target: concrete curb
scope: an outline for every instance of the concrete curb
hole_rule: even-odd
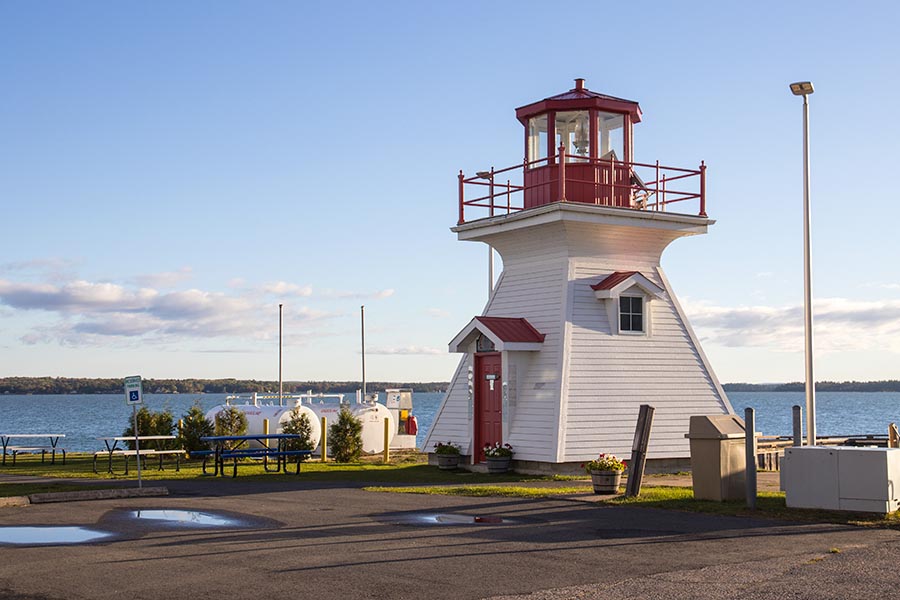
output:
[[[165,487],[149,487],[143,488],[105,489],[62,492],[39,493],[28,496],[27,500],[34,504],[58,502],[115,499],[137,497],[168,496],[170,491]]]
[[[9,497],[0,497],[0,507],[15,507],[28,506],[30,503],[28,496],[11,496]]]

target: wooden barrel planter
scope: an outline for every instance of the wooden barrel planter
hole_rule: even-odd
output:
[[[622,471],[592,471],[590,472],[594,494],[617,494],[620,486],[622,475]]]

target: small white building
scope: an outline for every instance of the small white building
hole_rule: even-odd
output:
[[[566,472],[603,452],[629,457],[640,404],[655,407],[647,469],[675,467],[690,456],[686,434],[690,415],[732,413],[732,409],[659,263],[663,250],[677,238],[705,233],[712,223],[705,211],[705,167],[683,169],[632,161],[632,126],[642,117],[638,103],[591,92],[578,79],[573,90],[517,109],[517,116],[526,129],[526,159],[516,167],[479,173],[473,178],[459,174],[460,216],[454,231],[460,240],[484,242],[501,254],[504,267],[482,315],[474,317],[449,344],[450,351],[462,357],[423,446],[449,441],[460,445],[470,465],[484,461],[483,445],[501,442],[513,445],[516,469]],[[474,219],[469,215],[480,209],[488,214]]]

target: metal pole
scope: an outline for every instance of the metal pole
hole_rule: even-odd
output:
[[[802,446],[802,422],[801,407],[797,405],[792,406],[793,420],[793,446]]]
[[[133,413],[134,431],[136,456],[138,480],[138,487],[142,489],[142,479],[140,455],[139,436],[137,412],[136,405],[132,403]]]
[[[283,370],[283,304],[279,303],[279,308],[279,406],[283,406],[283,380],[282,376]]]
[[[805,377],[807,436],[807,444],[813,447],[816,443],[816,425],[815,392],[813,369],[813,329],[812,300],[811,261],[810,202],[809,116],[808,94],[803,94],[803,143],[804,179],[804,304],[805,354]]]
[[[366,395],[366,383],[365,360],[365,308],[363,304],[361,307],[361,342],[362,358],[361,362],[362,370],[362,400],[365,401]]]
[[[754,409],[748,407],[745,410],[745,449],[746,467],[745,471],[746,497],[747,508],[756,509],[757,487],[756,452],[755,419]]]

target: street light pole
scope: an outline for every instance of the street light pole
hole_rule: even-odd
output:
[[[808,96],[815,91],[811,82],[797,82],[790,85],[792,93],[803,97],[803,125],[804,199],[803,207],[804,211],[803,223],[804,229],[804,319],[805,341],[805,382],[807,434],[807,445],[814,446],[816,441],[815,385],[813,371],[813,325],[812,304],[810,206],[809,113]]]

